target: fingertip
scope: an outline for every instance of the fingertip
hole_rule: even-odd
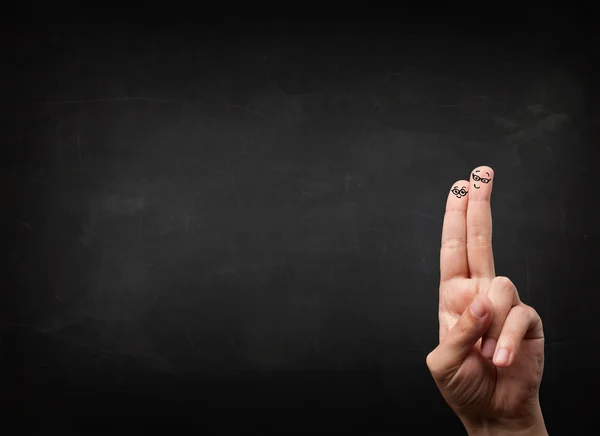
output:
[[[512,355],[511,351],[505,347],[499,347],[494,355],[493,362],[497,367],[506,367],[510,366],[511,359]]]
[[[469,185],[471,193],[469,199],[477,201],[480,200],[489,200],[491,195],[494,177],[495,177],[493,169],[488,166],[480,166],[473,169],[470,175],[470,181]]]
[[[472,175],[475,174],[481,174],[482,177],[486,177],[493,178],[494,176],[494,170],[489,166],[484,165],[476,167],[471,171],[471,179],[473,178]]]
[[[454,204],[455,201],[460,200],[464,200],[466,198],[469,191],[469,181],[465,180],[458,180],[450,187],[449,198],[450,201],[449,204]]]
[[[475,317],[479,319],[483,319],[489,312],[489,307],[486,303],[481,297],[481,295],[476,295],[472,302],[470,306],[470,311]]]
[[[486,331],[493,320],[494,307],[490,299],[486,295],[482,293],[478,293],[473,300],[470,307],[471,314],[479,321],[483,321],[483,327]]]
[[[491,287],[493,285],[501,288],[510,289],[514,288],[514,284],[508,277],[504,276],[497,276],[492,279]]]

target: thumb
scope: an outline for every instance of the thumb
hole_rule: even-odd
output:
[[[482,294],[477,294],[470,305],[463,313],[455,325],[449,331],[435,350],[432,351],[427,357],[427,364],[435,379],[437,374],[442,377],[456,371],[469,354],[477,342],[485,333],[491,324],[493,316],[492,303],[486,295]]]

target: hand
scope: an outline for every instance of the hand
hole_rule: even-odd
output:
[[[516,288],[508,278],[495,276],[492,246],[492,224],[490,203],[494,174],[491,168],[483,166],[473,169],[470,181],[460,180],[453,185],[448,197],[443,225],[440,258],[439,319],[439,345],[427,356],[426,363],[442,395],[461,420],[470,434],[525,434],[530,435],[547,434],[539,402],[539,390],[544,364],[544,337],[541,319],[534,309],[521,302]]]

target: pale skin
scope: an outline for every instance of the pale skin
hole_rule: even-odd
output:
[[[496,277],[492,244],[492,222],[490,201],[494,180],[494,171],[489,166],[480,166],[471,171],[469,180],[459,180],[451,186],[447,201],[442,232],[440,260],[439,315],[439,345],[427,356],[426,363],[442,395],[463,423],[469,435],[547,435],[539,400],[539,391],[544,365],[544,336],[542,322],[537,312],[531,307],[521,302],[517,289],[507,277]]]

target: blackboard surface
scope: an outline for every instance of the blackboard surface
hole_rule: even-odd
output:
[[[272,430],[282,434],[330,429],[378,434],[465,433],[442,399],[425,366],[425,355],[436,346],[440,232],[449,185],[478,165],[491,165],[497,175],[492,199],[496,271],[513,279],[523,300],[541,313],[546,333],[546,368],[540,395],[549,433],[580,434],[592,420],[597,400],[598,287],[595,278],[598,242],[597,143],[600,116],[595,85],[597,42],[582,19],[553,10],[498,23],[482,16],[437,24],[441,17],[379,21],[245,21],[235,16],[188,19],[128,14],[120,18],[15,19],[4,31],[8,57],[2,85],[2,261],[5,271],[1,302],[2,414],[41,433],[86,433],[182,427],[194,432],[239,425],[253,432]],[[567,37],[567,26],[579,23],[581,32]]]

